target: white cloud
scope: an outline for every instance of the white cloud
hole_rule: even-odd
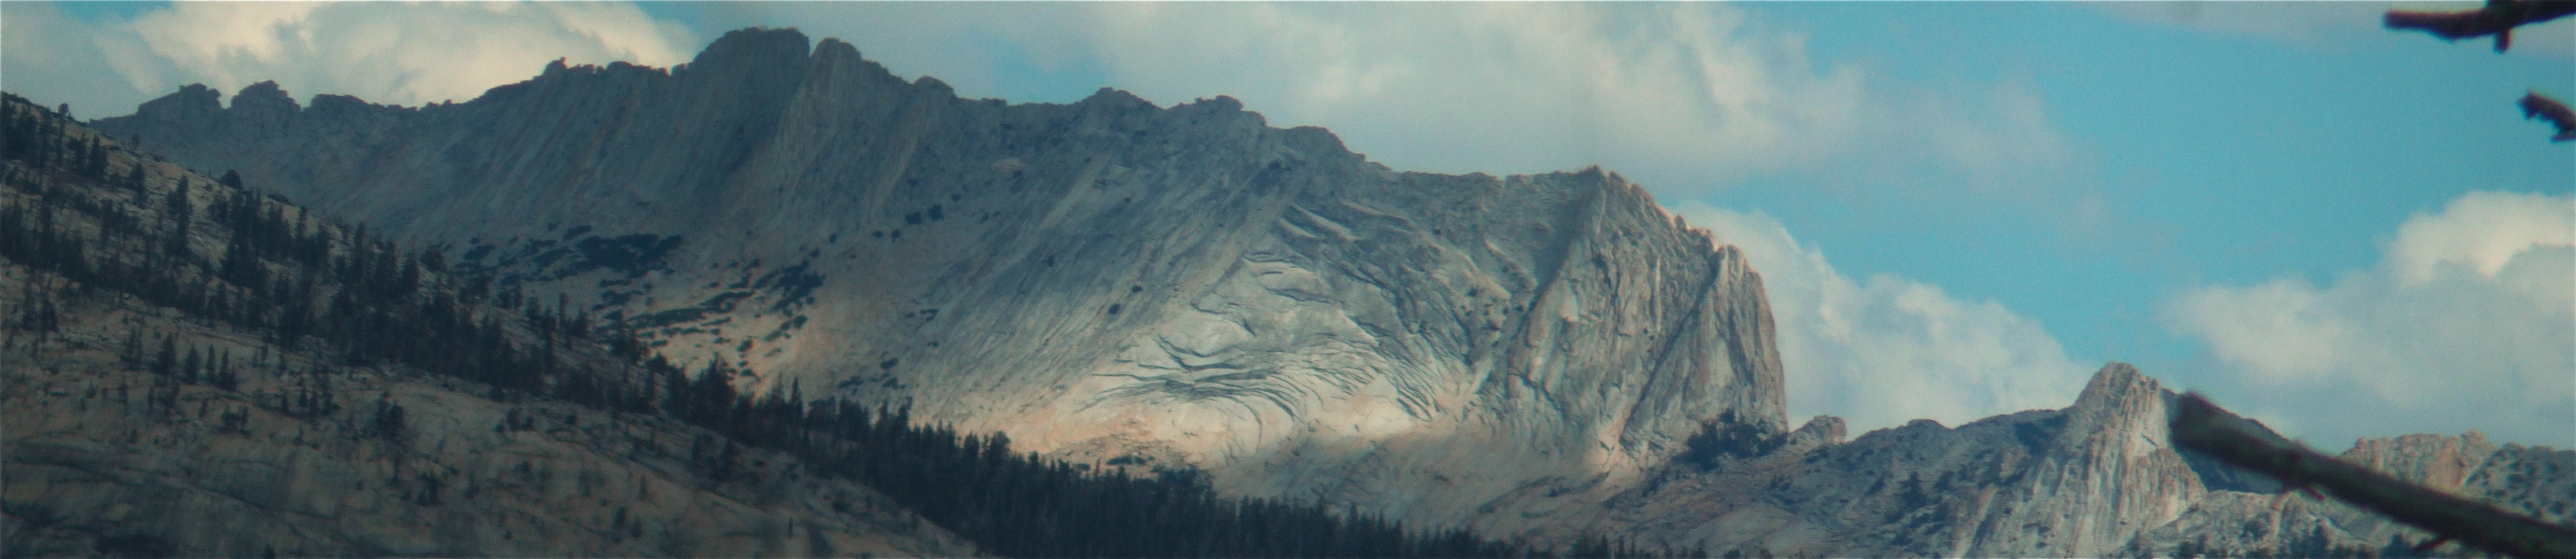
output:
[[[355,95],[370,101],[408,105],[473,98],[491,87],[525,80],[559,57],[576,64],[622,60],[659,67],[685,62],[699,42],[681,25],[655,21],[631,4],[482,2],[418,4],[258,2],[178,2],[124,21],[79,22],[45,12],[25,23],[59,27],[53,48],[21,50],[16,39],[24,29],[19,7],[10,10],[11,49],[5,56],[11,86],[52,79],[96,79],[100,68],[111,69],[116,85],[53,93],[92,109],[88,116],[123,114],[141,101],[190,83],[204,83],[226,92],[267,79],[298,95],[326,93]]]
[[[2491,281],[2520,255],[2537,248],[2564,247],[2576,244],[2576,208],[2566,203],[2552,203],[2551,197],[2535,194],[2472,192],[2452,201],[2441,215],[2416,214],[2399,228],[2397,239],[2389,249],[2387,272],[2403,280],[2405,287],[2423,287],[2446,265],[2462,266]]]
[[[2037,321],[2016,314],[1993,301],[1962,301],[1934,286],[1882,273],[1859,281],[1840,274],[1817,249],[1799,244],[1779,222],[1765,214],[1733,211],[1689,202],[1677,210],[1690,224],[1711,230],[1718,241],[1739,246],[1763,278],[1778,331],[1792,417],[1826,413],[1843,417],[1856,432],[1899,425],[1917,418],[1931,418],[1952,426],[1995,414],[2068,406],[2100,364],[2075,363]]]
[[[2576,437],[2576,347],[2576,199],[2563,195],[2472,192],[2454,199],[2438,214],[2417,213],[2400,226],[2378,268],[2348,271],[2322,286],[2291,277],[2249,286],[2208,286],[2179,296],[2167,304],[2168,322],[2177,332],[2205,340],[2215,358],[2252,388],[2239,397],[2327,430],[2318,435],[2337,437],[2419,430],[2428,424],[2450,429],[2478,428],[2507,439],[2567,447]]]
[[[1354,149],[1401,170],[1518,173],[1572,169],[1596,163],[1627,170],[1650,166],[1688,170],[1688,174],[1740,174],[1810,163],[1859,135],[1869,101],[1858,69],[1814,67],[1801,36],[1762,27],[1731,6],[1703,4],[1393,3],[1145,3],[1039,5],[1019,10],[897,4],[753,4],[740,22],[794,23],[811,35],[841,37],[896,71],[935,75],[970,96],[995,96],[993,43],[1011,43],[1037,55],[1040,66],[1081,63],[1098,70],[1104,83],[1166,105],[1221,95],[1235,96],[1279,126],[1316,125],[1330,128]]]
[[[1853,68],[1819,71],[1807,59],[1802,37],[1761,28],[1729,6],[1483,3],[1363,5],[1249,4],[1119,4],[1099,6],[1095,23],[1103,30],[1095,44],[1114,82],[1136,84],[1141,95],[1169,101],[1229,92],[1291,124],[1328,123],[1351,144],[1399,167],[1454,172],[1537,172],[1605,163],[1625,168],[1640,162],[1734,173],[1810,161],[1856,131],[1862,109],[1862,76]]]

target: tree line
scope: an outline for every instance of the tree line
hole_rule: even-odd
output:
[[[692,458],[711,483],[739,476],[743,448],[775,449],[798,456],[819,473],[856,480],[990,552],[1007,556],[1154,557],[1213,556],[1371,557],[1601,557],[1673,554],[1602,536],[1585,537],[1562,549],[1484,539],[1467,529],[1411,526],[1371,513],[1296,501],[1220,496],[1195,469],[1162,469],[1138,478],[1014,451],[1006,437],[914,423],[907,408],[880,408],[829,398],[808,401],[797,386],[758,395],[737,392],[738,371],[715,359],[693,374],[653,352],[630,329],[595,322],[560,296],[548,307],[517,289],[495,289],[489,275],[450,271],[438,249],[408,251],[364,227],[334,222],[245,186],[234,172],[210,182],[144,165],[148,157],[86,133],[66,116],[8,94],[0,111],[1,180],[11,190],[0,204],[0,256],[66,282],[40,291],[31,280],[5,322],[12,334],[44,335],[61,327],[56,294],[120,294],[260,335],[268,345],[332,357],[342,368],[398,364],[483,385],[495,399],[546,398],[600,410],[674,418],[722,434]],[[148,334],[137,329],[120,354],[129,366],[150,370],[171,384],[205,384],[232,391],[246,371],[270,370],[295,388],[254,398],[261,406],[294,417],[316,418],[342,409],[321,366],[297,374],[265,348],[242,363],[211,347],[180,347],[172,333]],[[380,400],[374,407],[371,432],[399,438],[404,420],[400,405]]]

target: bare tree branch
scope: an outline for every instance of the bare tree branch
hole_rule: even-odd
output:
[[[2489,0],[2481,9],[2457,12],[2424,12],[2393,10],[2386,13],[2383,24],[2389,29],[2421,29],[2446,40],[2455,41],[2489,35],[2496,35],[2495,50],[2500,53],[2509,49],[2513,27],[2539,23],[2576,13],[2576,0]]]
[[[2388,476],[2308,449],[2296,443],[2280,439],[2243,418],[2215,406],[2195,392],[2179,398],[2171,424],[2171,439],[2175,445],[2204,453],[2234,465],[2279,479],[2286,487],[2319,488],[2341,499],[2463,544],[2496,553],[2521,557],[2576,557],[2576,531]]]
[[[2543,119],[2553,124],[2558,132],[2552,138],[2553,142],[2576,141],[2576,111],[2572,111],[2567,105],[2541,94],[2535,90],[2530,92],[2519,103],[2527,119]]]

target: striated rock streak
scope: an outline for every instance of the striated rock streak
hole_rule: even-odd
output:
[[[320,95],[305,109],[270,84],[251,86],[221,108],[213,91],[191,87],[94,126],[204,170],[237,169],[248,182],[403,238],[449,246],[456,263],[644,332],[676,361],[724,360],[758,370],[746,390],[784,388],[914,406],[918,417],[1008,433],[1019,446],[1106,464],[1203,466],[1223,489],[1358,504],[1414,522],[1521,525],[1622,490],[1720,417],[1768,435],[1787,430],[1779,359],[1760,280],[1738,253],[1660,209],[1642,189],[1602,170],[1497,178],[1395,172],[1352,153],[1321,128],[1275,129],[1228,97],[1163,108],[1109,89],[1073,105],[960,99],[933,78],[904,82],[836,39],[812,44],[792,29],[730,32],[686,66],[561,66],[465,103],[403,109]]]

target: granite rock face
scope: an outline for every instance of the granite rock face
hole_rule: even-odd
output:
[[[1066,106],[961,99],[935,80],[902,81],[836,39],[812,44],[791,29],[728,33],[686,66],[555,67],[466,103],[402,109],[324,95],[302,109],[271,84],[249,87],[223,109],[211,90],[187,89],[95,127],[207,172],[238,169],[246,182],[412,242],[444,243],[456,264],[648,334],[675,361],[722,360],[755,369],[746,391],[796,385],[805,393],[912,405],[918,418],[1007,433],[1017,445],[1077,460],[1204,467],[1222,490],[1360,505],[1415,522],[1450,523],[1605,499],[1679,451],[1688,435],[1719,421],[1769,435],[1787,431],[1780,366],[1760,279],[1739,254],[1659,208],[1641,188],[1602,170],[1510,177],[1400,173],[1367,161],[1320,128],[1274,129],[1227,97],[1164,108],[1112,89]]]

